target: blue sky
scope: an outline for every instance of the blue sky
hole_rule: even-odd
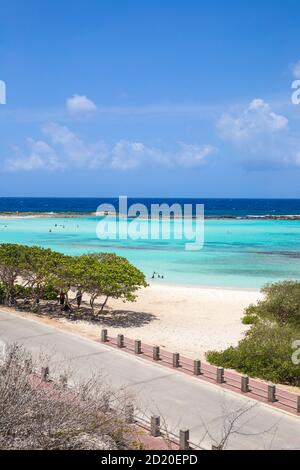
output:
[[[300,78],[299,0],[218,0],[212,1],[180,0],[75,0],[0,0],[0,79],[6,82],[8,103],[0,106],[0,143],[1,177],[0,196],[112,196],[123,194],[130,196],[231,197],[300,197],[300,107],[291,102],[292,82]]]

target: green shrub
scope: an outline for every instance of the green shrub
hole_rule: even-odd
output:
[[[246,313],[242,319],[242,323],[246,325],[253,324],[258,320],[257,316],[255,315],[247,314]]]
[[[281,326],[275,323],[266,322],[260,321],[253,325],[236,347],[230,347],[221,352],[213,351],[209,351],[206,355],[209,362],[215,365],[234,369],[254,377],[258,377],[278,383],[283,383],[296,386],[300,386],[300,365],[293,364],[292,357],[294,350],[292,346],[293,341],[300,339],[300,330],[288,325]]]
[[[59,294],[59,290],[53,286],[52,285],[48,285],[44,287],[42,297],[45,300],[56,300]]]
[[[294,281],[285,281],[267,285],[261,290],[265,295],[265,299],[260,301],[255,305],[251,304],[245,311],[245,316],[250,316],[255,315],[259,318],[264,320],[267,319],[273,321],[275,321],[280,324],[291,324],[300,327],[300,282]]]

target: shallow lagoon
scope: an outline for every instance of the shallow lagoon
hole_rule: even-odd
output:
[[[222,220],[206,220],[204,226],[205,241],[203,249],[199,251],[186,251],[184,247],[186,240],[177,240],[173,238],[169,240],[110,240],[100,240],[95,233],[100,218],[94,217],[79,217],[77,218],[0,218],[0,242],[8,242],[42,246],[73,255],[98,251],[114,252],[127,258],[144,271],[149,279],[154,271],[164,274],[164,279],[157,282],[193,285],[204,285],[226,287],[257,288],[268,282],[284,279],[300,279],[300,220],[246,220],[242,219]],[[144,220],[141,224],[150,224],[155,222]],[[119,223],[123,224],[125,219],[120,219]],[[174,221],[175,231],[178,221]]]

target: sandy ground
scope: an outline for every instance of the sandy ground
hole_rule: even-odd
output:
[[[121,301],[109,300],[107,313],[101,317],[101,324],[91,324],[85,321],[71,321],[64,319],[57,320],[45,318],[40,320],[49,323],[55,323],[60,328],[95,339],[100,337],[100,332],[103,327],[107,328],[110,335],[115,337],[119,332],[132,339],[140,339],[150,345],[158,345],[172,352],[179,352],[192,358],[204,359],[205,352],[212,349],[220,350],[231,345],[236,345],[248,327],[241,323],[241,318],[245,307],[263,297],[258,291],[195,287],[188,287],[158,284],[153,284],[147,288],[139,291],[138,300],[133,303],[125,303]],[[28,316],[28,313],[20,315]]]
[[[134,303],[125,303],[118,301],[109,301],[109,307],[115,310],[104,318],[104,322],[111,335],[121,333],[133,339],[140,339],[151,345],[155,344],[174,352],[179,352],[188,356],[203,358],[206,351],[213,349],[220,350],[230,345],[236,345],[248,327],[241,323],[241,317],[245,307],[263,297],[258,291],[237,290],[210,288],[173,286],[154,284],[139,292],[138,300]],[[88,331],[95,331],[95,326],[81,324],[77,326]]]

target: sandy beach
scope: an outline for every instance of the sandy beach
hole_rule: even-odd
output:
[[[240,323],[244,308],[262,297],[259,291],[246,290],[166,285],[156,283],[151,285],[147,288],[140,291],[136,302],[128,303],[112,300],[108,302],[108,312],[103,318],[102,325],[93,325],[83,321],[71,322],[64,319],[60,320],[61,326],[75,332],[83,334],[92,338],[99,338],[101,328],[106,327],[112,336],[121,333],[133,339],[140,339],[151,345],[155,344],[172,351],[177,351],[190,357],[198,357],[203,359],[207,350],[214,349],[220,350],[230,345],[236,345],[248,327]]]

